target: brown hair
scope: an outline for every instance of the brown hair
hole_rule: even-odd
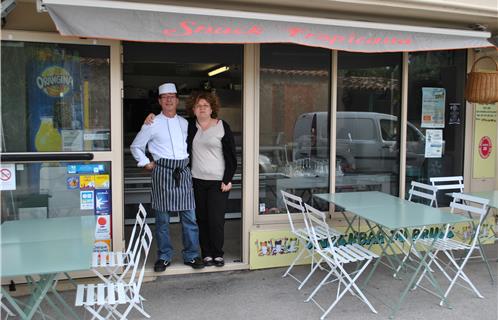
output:
[[[211,118],[215,119],[218,117],[218,113],[221,107],[219,99],[216,93],[207,91],[202,91],[200,92],[193,92],[188,99],[186,103],[186,110],[190,116],[195,116],[193,110],[198,101],[202,99],[206,100],[210,104],[212,111]]]

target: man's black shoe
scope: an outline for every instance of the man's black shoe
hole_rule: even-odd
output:
[[[185,261],[184,264],[187,265],[191,266],[194,269],[199,269],[204,268],[204,264],[201,258],[199,257],[197,257],[189,261]]]
[[[170,261],[167,261],[162,259],[158,259],[155,264],[154,267],[154,271],[157,272],[161,272],[165,271],[168,266],[170,265]]]

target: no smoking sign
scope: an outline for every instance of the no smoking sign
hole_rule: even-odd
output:
[[[16,178],[15,165],[13,164],[2,164],[0,167],[0,190],[15,190],[16,188]]]
[[[481,158],[485,159],[489,157],[492,151],[493,146],[492,145],[491,139],[487,136],[485,136],[481,138],[479,144],[479,153],[481,157]]]

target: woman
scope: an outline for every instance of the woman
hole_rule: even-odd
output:
[[[201,92],[192,95],[187,103],[187,110],[192,117],[189,121],[187,142],[193,181],[194,194],[196,207],[196,216],[199,229],[199,237],[203,261],[206,266],[214,265],[220,267],[224,266],[224,260],[223,256],[225,213],[229,192],[232,187],[232,179],[235,173],[237,165],[235,150],[235,144],[233,134],[228,124],[217,117],[220,107],[219,98],[212,92]],[[146,118],[146,123],[154,117],[150,115]]]

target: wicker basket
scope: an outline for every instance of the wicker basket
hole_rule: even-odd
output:
[[[498,102],[498,63],[492,57],[486,56],[480,58],[474,62],[471,71],[468,75],[465,93],[466,100],[473,103],[477,103],[486,104]],[[479,61],[484,59],[489,59],[494,62],[497,71],[489,72],[475,72],[476,65]]]

